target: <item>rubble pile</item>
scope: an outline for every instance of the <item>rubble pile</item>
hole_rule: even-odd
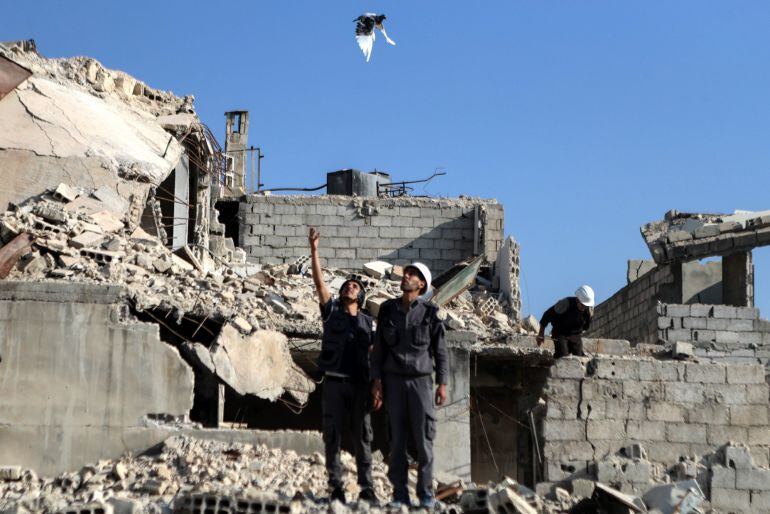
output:
[[[119,459],[101,461],[77,471],[64,473],[56,477],[38,477],[33,471],[6,467],[7,476],[0,478],[0,511],[5,512],[16,506],[18,512],[57,512],[80,505],[111,504],[116,511],[131,512],[165,512],[184,496],[193,493],[245,498],[271,497],[278,503],[291,503],[294,512],[326,511],[328,507],[318,502],[328,496],[324,456],[319,453],[300,455],[291,450],[271,449],[264,445],[210,441],[181,436],[173,436],[165,441],[159,454],[139,456],[125,455]],[[373,457],[373,477],[376,494],[384,503],[392,493],[381,456],[377,451]],[[346,492],[349,499],[356,499],[360,488],[356,483],[355,459],[344,451],[341,458]]]
[[[122,71],[107,69],[97,60],[87,57],[57,58],[47,58],[37,53],[34,42],[25,41],[0,44],[0,53],[29,69],[35,76],[44,77],[59,84],[69,86],[76,85],[86,92],[103,99],[114,98],[136,110],[159,116],[187,113],[194,113],[194,97],[190,95],[182,97],[176,96],[172,92],[162,91],[151,87]]]
[[[274,330],[296,337],[319,337],[322,330],[313,283],[309,275],[309,257],[302,257],[290,265],[248,265],[242,252],[233,252],[233,262],[225,262],[201,247],[189,246],[173,252],[152,235],[130,221],[137,218],[125,214],[135,206],[121,205],[118,198],[107,198],[105,190],[83,191],[61,184],[55,191],[42,195],[0,215],[0,241],[5,244],[22,234],[29,234],[35,239],[7,277],[18,280],[61,280],[101,283],[115,283],[124,285],[131,304],[138,312],[158,310],[172,313],[171,318],[179,322],[186,317],[203,318],[231,324],[245,336],[256,330]],[[482,339],[491,339],[510,333],[517,328],[503,311],[501,305],[482,282],[458,296],[443,309],[448,330],[472,330]],[[390,266],[387,272],[365,268],[358,278],[364,282],[368,293],[367,308],[375,317],[382,302],[400,295],[399,267]],[[325,279],[334,293],[339,289],[350,272],[330,269],[325,271]]]

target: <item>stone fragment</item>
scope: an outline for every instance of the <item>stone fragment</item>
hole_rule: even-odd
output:
[[[65,223],[69,218],[62,208],[52,203],[44,203],[35,205],[33,212],[38,216],[52,223]]]
[[[522,322],[522,327],[529,333],[538,333],[540,329],[540,324],[538,320],[532,315],[528,315]]]
[[[372,261],[363,265],[364,271],[370,276],[377,279],[381,279],[385,277],[391,270],[393,266],[387,262],[381,261]]]
[[[378,316],[379,310],[382,304],[388,300],[388,298],[382,297],[374,297],[372,298],[367,298],[366,305],[366,309],[369,313],[369,314],[375,318]]]
[[[21,479],[22,475],[22,470],[20,466],[0,466],[0,480],[11,481],[16,481]]]
[[[60,183],[54,191],[53,196],[56,200],[64,202],[70,202],[74,200],[78,197],[78,193],[71,187],[64,183]]]
[[[104,238],[104,235],[99,233],[89,231],[85,231],[80,234],[70,239],[70,246],[78,249],[88,247],[94,248],[99,247]]]
[[[108,209],[90,214],[90,219],[105,232],[111,233],[116,232],[124,228],[124,224],[111,212]]]
[[[237,330],[243,334],[248,335],[252,331],[252,327],[247,320],[240,316],[235,316],[230,322]]]
[[[694,356],[694,346],[690,343],[679,341],[675,341],[671,346],[671,357],[678,359],[685,359],[690,358]]]

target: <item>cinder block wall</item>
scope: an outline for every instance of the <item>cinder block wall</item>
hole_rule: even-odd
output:
[[[681,457],[710,455],[729,442],[747,444],[755,466],[768,468],[770,453],[770,427],[768,423],[768,390],[762,364],[745,365],[709,362],[686,362],[633,358],[598,357],[590,361],[572,358],[558,360],[551,369],[546,385],[547,409],[541,433],[546,480],[555,483],[579,477],[588,477],[625,490],[645,491],[654,475],[670,469],[678,463]],[[770,469],[749,469],[750,474],[760,473],[768,479],[758,485],[751,483],[750,476],[741,481],[736,479],[734,469],[732,485],[720,482],[720,501],[726,501],[731,494],[747,505],[755,494],[770,490]],[[647,459],[622,459],[624,447],[639,442],[647,452]],[[707,494],[711,483],[707,472],[698,478]]]
[[[693,344],[695,355],[735,363],[757,362],[767,365],[770,361],[770,322],[759,317],[759,309],[751,307],[737,307],[722,305],[682,304],[659,304],[657,308],[658,318],[658,337],[661,342],[688,342]]]
[[[386,199],[339,196],[272,196],[248,195],[240,203],[238,213],[238,245],[246,251],[249,260],[269,264],[293,262],[297,257],[308,254],[307,230],[309,226],[317,226],[322,233],[321,254],[325,266],[354,269],[371,260],[380,259],[396,264],[404,264],[418,259],[429,266],[435,275],[449,268],[457,262],[473,255],[475,246],[490,262],[494,262],[503,240],[503,207],[494,200],[403,198]],[[478,229],[473,225],[477,219],[479,223]]]
[[[619,339],[625,339],[635,343],[649,343],[654,344],[658,342],[657,317],[656,305],[659,299],[672,293],[666,289],[676,288],[676,278],[673,272],[672,266],[666,265],[657,267],[646,273],[617,292],[607,300],[596,306],[588,337]]]

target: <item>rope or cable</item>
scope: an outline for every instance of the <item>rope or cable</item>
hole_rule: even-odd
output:
[[[483,417],[479,408],[478,407],[478,401],[476,407],[476,412],[481,424],[484,435],[489,451],[494,466],[499,476],[500,476],[500,470],[497,464],[486,429],[483,421]]]

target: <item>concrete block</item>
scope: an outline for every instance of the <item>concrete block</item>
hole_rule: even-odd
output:
[[[653,361],[639,360],[639,379],[645,381],[677,381],[684,378],[684,365],[680,363],[668,361]]]
[[[748,447],[728,445],[724,448],[725,464],[728,468],[737,469],[753,469],[755,465]]]
[[[722,305],[713,305],[711,316],[714,318],[737,318],[737,312],[736,307],[732,306]]]
[[[688,342],[679,341],[675,341],[671,346],[671,356],[678,359],[682,359],[692,357],[694,354],[694,348],[692,344]]]
[[[587,423],[587,436],[589,440],[624,440],[626,436],[625,422],[621,420],[591,420],[589,419]]]
[[[736,473],[735,469],[726,468],[722,466],[714,465],[711,469],[710,487],[712,488],[734,489],[736,484]]]
[[[765,380],[764,366],[757,364],[753,364],[751,365],[733,365],[727,366],[727,384],[763,384]]]
[[[704,330],[693,330],[692,335],[692,340],[696,342],[707,342],[716,340],[716,331],[712,330]]]
[[[679,317],[680,318],[690,317],[691,313],[690,305],[682,304],[666,304],[666,314],[668,317],[675,318]]]
[[[680,422],[684,422],[684,415],[681,407],[670,403],[662,402],[651,402],[647,408],[647,416],[648,420],[653,421]]]
[[[727,384],[721,385],[705,384],[703,389],[706,400],[713,400],[728,405],[744,405],[749,404],[747,393],[747,386],[739,384]]]
[[[543,425],[543,436],[545,440],[556,441],[579,441],[585,439],[585,423],[581,421],[564,420],[546,419]]]
[[[729,318],[706,318],[706,329],[720,331],[727,330],[728,328]]]
[[[748,440],[748,428],[738,426],[716,425],[710,425],[707,429],[707,442],[712,445],[719,446],[729,443],[738,443],[745,444]]]
[[[725,425],[729,424],[729,407],[720,405],[700,405],[696,408],[692,408],[687,411],[687,422],[694,423],[701,423],[717,425]]]
[[[717,384],[726,382],[726,368],[723,364],[701,363],[686,363],[685,374],[687,382],[694,383],[713,383]]]
[[[22,475],[22,470],[21,466],[16,466],[13,465],[9,466],[0,466],[0,480],[5,481],[17,481],[21,479]]]
[[[697,385],[689,383],[679,383],[673,382],[665,384],[665,400],[668,402],[678,404],[698,404],[703,403],[704,399],[702,388]]]
[[[585,377],[586,369],[586,362],[579,359],[570,358],[568,359],[558,359],[549,370],[549,376],[554,378],[569,379],[581,379]]]
[[[770,449],[765,447],[752,446],[750,449],[751,456],[757,467],[770,468]]]
[[[647,461],[631,461],[626,464],[624,469],[623,478],[631,483],[640,484],[646,484],[651,480],[652,472],[651,463]]]
[[[548,399],[553,398],[578,398],[580,389],[580,381],[569,379],[552,379],[547,382],[546,388],[546,392]],[[583,398],[590,399],[584,395]]]
[[[548,441],[543,448],[543,454],[545,458],[557,461],[567,456],[570,460],[589,461],[594,459],[594,449],[589,441],[568,441],[558,442]]]
[[[716,336],[715,341],[718,343],[726,343],[728,344],[739,343],[741,339],[741,332],[723,331],[716,331]]]
[[[708,319],[701,317],[690,317],[682,319],[682,324],[683,328],[690,329],[708,329],[707,325]]]
[[[107,502],[112,508],[114,514],[140,514],[144,513],[142,501],[129,498],[113,497],[107,500]]]
[[[770,445],[770,427],[749,427],[748,432],[748,444],[753,445]]]
[[[706,425],[693,424],[687,423],[670,423],[666,425],[666,438],[669,442],[678,443],[699,443],[703,444],[707,443]]]
[[[736,469],[736,489],[744,490],[770,491],[770,470],[760,469]]]
[[[750,319],[730,319],[727,326],[727,330],[739,332],[754,331],[754,320]]]
[[[712,488],[711,495],[711,507],[717,509],[721,509],[727,512],[747,512],[750,508],[750,495],[749,491],[743,491],[732,489]]]
[[[680,230],[674,230],[667,233],[667,239],[669,243],[673,243],[681,241],[687,241],[692,239],[693,237],[691,233],[686,231]]]
[[[598,378],[613,380],[639,380],[639,361],[635,359],[617,359],[611,358],[609,359],[595,359],[595,373]]]
[[[690,304],[690,317],[709,317],[711,313],[712,307],[711,305],[697,304]]]
[[[649,401],[649,400],[660,401],[666,399],[664,383],[656,381],[628,381],[623,383],[624,400],[628,400]]]
[[[751,491],[751,510],[754,512],[770,512],[770,492],[759,492]]]
[[[768,422],[768,408],[764,405],[737,405],[730,407],[730,420],[732,425],[754,426],[759,425],[766,425]]]
[[[752,320],[759,319],[759,309],[752,307],[736,307],[736,318],[741,319],[750,319]]]
[[[641,421],[630,420],[627,424],[627,435],[629,440],[650,441],[666,441],[665,422],[639,420]]]
[[[679,341],[692,341],[692,331],[689,329],[666,329],[665,339],[670,342]]]
[[[657,318],[657,324],[659,329],[666,329],[671,328],[673,327],[673,323],[672,318],[664,316],[661,316]]]
[[[689,456],[691,453],[692,444],[682,443],[675,443],[660,441],[662,442],[657,442],[653,445],[648,445],[647,450],[650,461],[667,462],[676,462],[680,457]]]
[[[770,386],[764,383],[760,384],[746,384],[746,403],[760,405],[767,404],[770,394],[769,390]]]

